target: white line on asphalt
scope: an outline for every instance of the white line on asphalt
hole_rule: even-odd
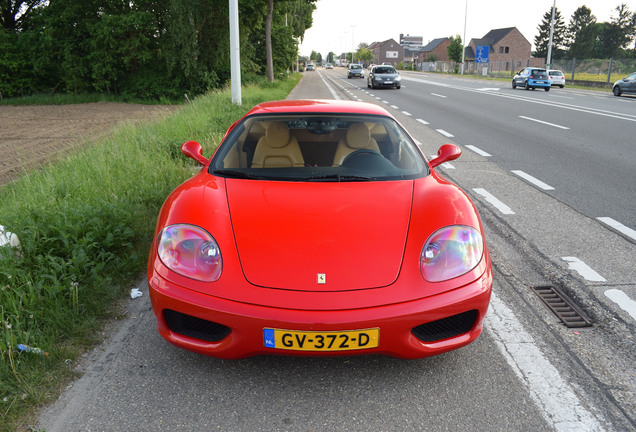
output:
[[[519,116],[519,118],[525,119],[531,121],[547,125],[566,130],[568,130],[571,128],[563,126],[547,122],[529,117],[523,116]]]
[[[455,167],[451,164],[448,162],[444,162],[446,163],[441,164],[441,166],[447,169],[455,169]],[[439,156],[437,155],[431,155],[430,158],[431,161]]]
[[[568,262],[568,268],[575,271],[586,280],[594,282],[606,282],[606,279],[578,258],[574,257],[562,257],[562,260]]]
[[[453,138],[455,136],[442,129],[436,129],[437,132],[449,138]]]
[[[394,105],[390,105],[391,107],[397,110],[400,108]]]
[[[604,292],[605,295],[613,301],[618,304],[620,308],[626,311],[632,318],[636,320],[636,301],[632,300],[628,295],[621,290],[615,289],[611,289]]]
[[[406,111],[402,111],[403,114],[409,116],[413,115],[412,114]]]
[[[467,145],[464,147],[466,147],[478,154],[485,157],[489,157],[492,156],[488,153],[475,146],[471,145]]]
[[[381,101],[385,104],[389,104],[389,102],[385,100],[383,100]],[[378,99],[380,99],[379,97]]]
[[[537,407],[548,424],[553,426],[558,431],[604,431],[602,424],[608,424],[601,418],[596,418],[592,413],[585,409],[569,384],[561,376],[557,370],[541,351],[532,337],[517,319],[514,313],[493,291],[491,295],[490,309],[485,319],[484,329],[489,333],[509,365],[523,384],[528,390]]]
[[[339,100],[341,99],[336,93],[335,91],[329,84],[323,76],[322,73],[319,73],[319,75],[323,82],[325,84],[332,95],[334,99]]]
[[[601,221],[614,229],[635,240],[636,240],[636,231],[618,222],[611,218],[607,217],[598,217],[597,220]]]
[[[491,204],[500,211],[503,215],[510,215],[515,214],[511,209],[511,208],[506,205],[491,194],[483,188],[473,188],[473,191],[482,196]]]
[[[513,173],[523,178],[529,182],[540,188],[544,190],[554,190],[554,188],[528,174],[523,171],[519,170],[512,170]]]
[[[424,120],[420,119],[415,119],[422,124],[426,125],[430,124],[430,123]]]
[[[434,96],[442,98],[447,98],[447,96],[434,93],[429,93],[433,96]]]

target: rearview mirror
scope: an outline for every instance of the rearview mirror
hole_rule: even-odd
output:
[[[202,147],[198,142],[194,141],[187,141],[181,146],[181,150],[183,154],[193,159],[202,165],[206,165],[210,160],[202,156]]]
[[[449,161],[454,160],[460,157],[461,153],[461,149],[457,146],[452,144],[445,144],[438,149],[437,157],[429,162],[430,167],[433,168],[445,162]]]

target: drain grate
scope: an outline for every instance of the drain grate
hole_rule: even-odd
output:
[[[568,296],[555,286],[547,285],[549,286],[540,286],[532,288],[539,297],[557,316],[568,328],[588,327],[592,325],[592,321]]]

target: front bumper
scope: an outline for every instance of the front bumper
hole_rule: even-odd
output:
[[[197,292],[170,282],[155,273],[149,280],[149,291],[159,333],[170,343],[185,349],[219,358],[234,359],[259,355],[329,356],[379,354],[411,359],[436,355],[462,347],[474,341],[482,333],[482,323],[488,307],[492,284],[492,274],[490,269],[477,280],[467,285],[436,295],[412,301],[367,308],[329,311],[280,309],[227,300]],[[292,351],[266,347],[264,341],[264,328],[285,329],[295,331],[314,331],[331,332],[375,328],[379,328],[379,343],[377,347],[352,351]]]

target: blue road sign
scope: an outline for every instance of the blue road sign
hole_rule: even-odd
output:
[[[478,63],[488,63],[489,61],[489,46],[476,46],[476,51],[475,62]]]

